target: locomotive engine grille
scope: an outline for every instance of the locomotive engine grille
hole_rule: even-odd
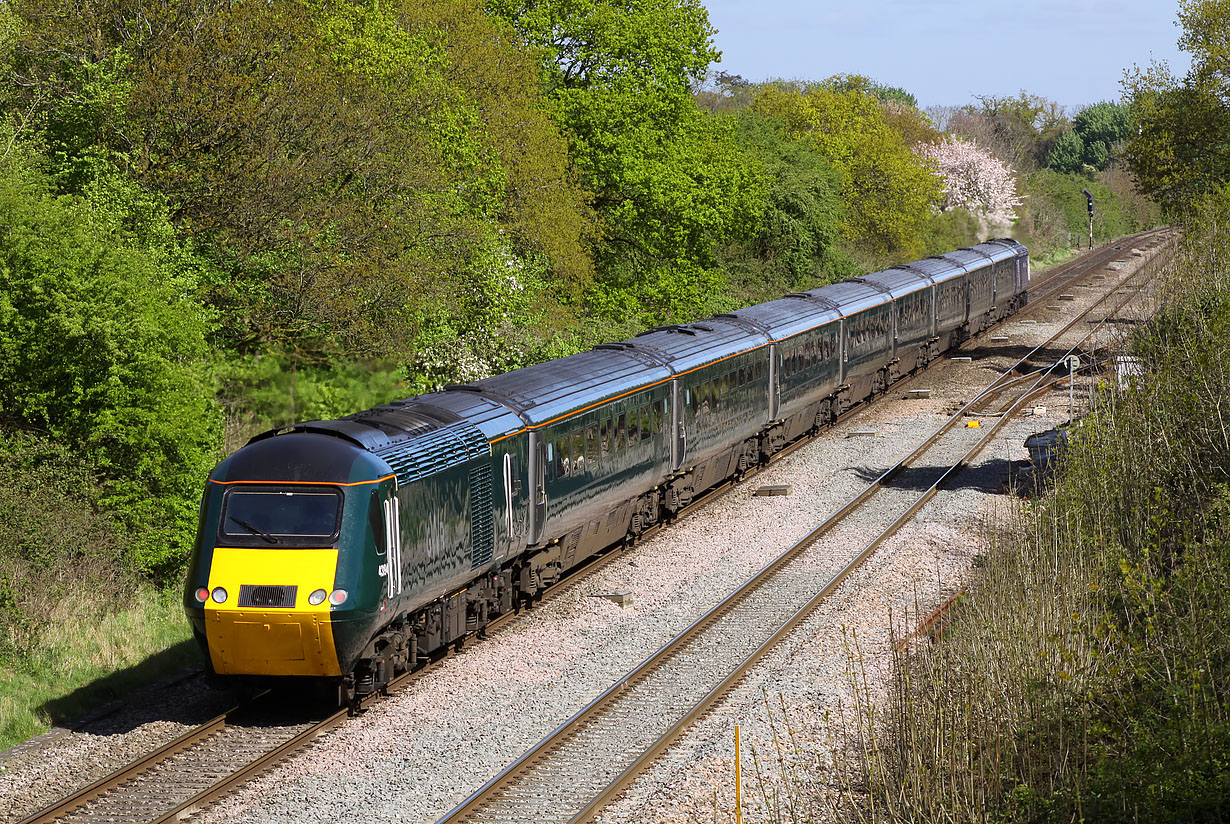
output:
[[[245,584],[240,587],[238,607],[277,608],[293,608],[295,604],[297,586],[268,585],[251,585]]]

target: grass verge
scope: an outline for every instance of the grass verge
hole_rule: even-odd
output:
[[[119,697],[200,661],[200,653],[193,641],[176,592],[164,592],[145,585],[126,594],[121,603],[111,603],[109,609],[100,608],[98,592],[76,591],[60,599],[50,611],[50,620],[20,651],[9,648],[0,657],[0,751],[49,730],[52,725],[67,723]]]

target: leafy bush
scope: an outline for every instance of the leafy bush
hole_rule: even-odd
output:
[[[149,572],[170,572],[185,556],[192,542],[200,484],[216,455],[220,431],[218,411],[209,396],[207,377],[209,316],[191,297],[202,263],[175,240],[161,205],[118,176],[104,176],[91,183],[91,197],[53,196],[48,180],[10,160],[0,171],[0,376],[0,416],[10,424],[45,432],[78,453],[101,479],[101,504],[111,508],[129,531],[126,555],[135,566]]]
[[[915,233],[941,199],[942,185],[931,164],[915,155],[902,134],[888,124],[885,111],[876,98],[858,91],[840,92],[821,85],[798,89],[783,85],[765,85],[755,97],[754,108],[765,115],[779,118],[786,124],[788,135],[806,142],[838,172],[847,209],[844,232],[849,239],[873,253],[908,255],[914,251]]]

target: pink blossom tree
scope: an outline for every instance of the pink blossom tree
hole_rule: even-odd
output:
[[[941,211],[957,208],[969,211],[988,227],[1010,225],[1016,218],[1015,208],[1024,201],[1017,195],[1014,174],[1009,167],[981,148],[973,140],[963,140],[955,136],[950,136],[939,144],[921,144],[915,151],[933,161],[945,183],[945,191]]]

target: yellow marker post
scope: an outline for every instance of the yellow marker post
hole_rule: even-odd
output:
[[[735,815],[736,813],[736,824],[741,824],[742,820],[741,788],[740,753],[740,729],[737,724],[735,727],[735,782],[736,804]]]

